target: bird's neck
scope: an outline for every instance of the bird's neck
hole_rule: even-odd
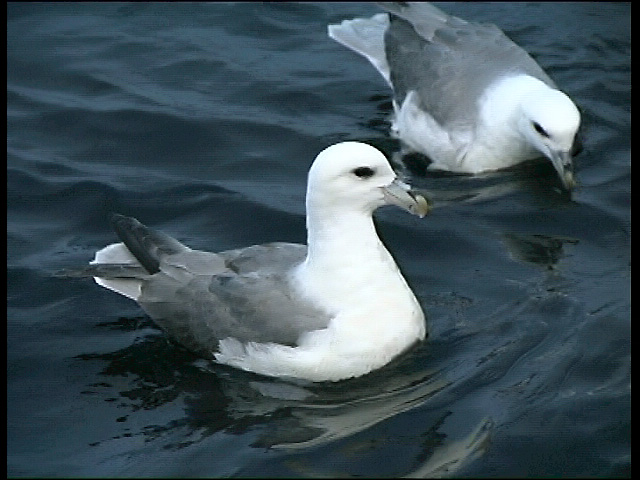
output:
[[[307,235],[308,255],[307,259],[309,268],[334,269],[338,270],[345,265],[352,265],[357,262],[375,259],[383,259],[386,263],[394,261],[378,237],[374,223],[370,214],[357,211],[347,211],[333,212],[325,210],[321,215],[307,214]]]
[[[371,215],[360,212],[332,212],[324,210],[321,216],[307,214],[308,253],[304,262],[300,265],[295,273],[297,282],[305,295],[320,303],[338,311],[346,305],[366,303],[373,296],[384,290],[405,291],[408,287],[393,258],[378,237]]]

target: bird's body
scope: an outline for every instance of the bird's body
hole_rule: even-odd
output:
[[[354,142],[346,142],[324,149],[310,169],[307,196],[307,216],[308,244],[274,243],[215,253],[192,250],[169,236],[149,229],[132,218],[115,215],[112,223],[122,242],[110,245],[97,252],[91,265],[72,274],[76,276],[93,276],[97,283],[134,300],[174,339],[194,352],[224,364],[271,376],[300,378],[313,381],[336,380],[362,375],[382,366],[426,335],[425,319],[420,306],[389,252],[377,236],[371,214],[377,207],[391,202],[423,217],[428,208],[424,198],[413,194],[396,177],[384,156],[371,146]]]
[[[556,85],[534,60],[494,25],[468,22],[446,14],[427,2],[381,3],[389,13],[378,14],[369,19],[355,19],[329,26],[329,34],[333,39],[366,57],[378,70],[394,91],[394,116],[391,132],[399,138],[407,149],[424,154],[431,160],[430,168],[465,173],[477,173],[505,168],[544,155],[551,160],[566,188],[573,188],[571,152],[580,121],[579,112],[569,97],[557,89]]]

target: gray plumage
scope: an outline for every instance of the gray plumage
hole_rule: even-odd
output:
[[[306,258],[307,249],[306,245],[278,242],[215,253],[192,250],[166,234],[149,229],[135,219],[113,214],[112,223],[120,239],[141,264],[95,264],[79,269],[65,271],[62,275],[72,277],[99,277],[106,280],[134,279],[141,281],[141,292],[137,301],[149,316],[171,337],[189,349],[207,358],[212,358],[220,339],[232,337],[242,342],[270,342],[292,346],[303,332],[327,327],[331,317],[293,291],[287,273]]]
[[[412,90],[417,91],[422,107],[443,125],[453,122],[463,122],[474,123],[479,106],[478,98],[498,77],[515,74],[528,74],[556,89],[555,84],[529,54],[511,40],[495,24],[467,22],[457,17],[444,14],[429,3],[378,3],[390,13],[389,26],[384,35],[384,47],[397,103],[401,105],[407,93]]]

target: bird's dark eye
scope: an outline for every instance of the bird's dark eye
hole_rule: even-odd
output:
[[[545,137],[549,137],[549,135],[544,129],[541,125],[536,122],[533,122],[533,127],[536,131],[539,134]]]
[[[354,175],[355,175],[360,178],[368,178],[374,175],[375,171],[375,170],[369,167],[357,167],[352,171]]]

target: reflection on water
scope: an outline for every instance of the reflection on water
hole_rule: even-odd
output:
[[[146,316],[99,324],[99,328],[139,332],[139,337],[132,345],[110,353],[78,355],[77,360],[103,362],[101,373],[102,381],[88,385],[82,394],[99,395],[124,411],[117,421],[122,424],[122,434],[96,442],[93,446],[128,437],[143,438],[145,443],[160,442],[166,450],[180,449],[199,442],[219,432],[238,436],[251,431],[258,432],[252,447],[293,451],[317,447],[348,437],[425,403],[451,384],[443,372],[433,372],[412,368],[415,357],[411,352],[383,369],[364,377],[340,382],[317,384],[299,381],[287,382],[241,371],[200,359],[169,340],[155,328]],[[449,413],[437,415],[423,443],[423,451],[418,457],[422,463],[413,476],[450,474],[483,451],[493,425],[491,418],[485,418],[463,438],[451,442],[440,427]],[[172,404],[183,404],[183,416],[179,418],[174,414],[165,424],[145,425],[137,429],[126,425],[140,411],[157,410],[160,418],[162,408]],[[388,367],[394,370],[393,376],[385,372]]]
[[[483,418],[468,435],[436,450],[433,455],[429,457],[427,461],[417,469],[405,476],[408,478],[437,478],[450,477],[467,464],[480,457],[483,453],[487,451],[490,445],[491,435],[496,423],[490,418]]]
[[[375,373],[368,377],[335,383],[313,384],[304,382],[290,383],[237,370],[199,359],[180,347],[171,343],[163,334],[153,331],[149,319],[124,319],[100,326],[125,330],[139,329],[144,336],[132,345],[114,352],[103,354],[82,354],[77,359],[107,362],[100,373],[106,380],[92,385],[82,393],[93,394],[98,390],[115,388],[108,378],[123,377],[129,378],[125,389],[115,392],[120,397],[118,401],[132,413],[142,409],[155,409],[183,395],[186,416],[179,425],[187,425],[194,430],[203,429],[201,435],[209,435],[224,428],[238,434],[249,426],[269,422],[269,432],[255,444],[264,447],[293,448],[315,445],[352,434],[414,406],[446,386],[446,382],[418,373],[409,372],[389,378]],[[157,434],[162,428],[141,431],[142,435]],[[177,428],[178,423],[163,428]]]
[[[546,267],[550,269],[565,255],[564,248],[566,244],[574,245],[578,243],[578,239],[566,238],[538,234],[528,235],[523,235],[511,233],[506,233],[504,236],[504,241],[509,250],[509,252],[514,259]]]
[[[414,165],[423,165],[424,160],[410,160],[416,156],[422,156],[418,154],[401,155],[398,151],[389,154],[396,169],[410,179],[412,186],[429,198],[437,208],[464,203],[473,203],[494,200],[518,192],[526,192],[532,197],[544,202],[551,202],[555,204],[564,204],[571,201],[572,193],[561,186],[558,176],[551,163],[544,159],[531,160],[507,169],[474,175],[428,170]]]

